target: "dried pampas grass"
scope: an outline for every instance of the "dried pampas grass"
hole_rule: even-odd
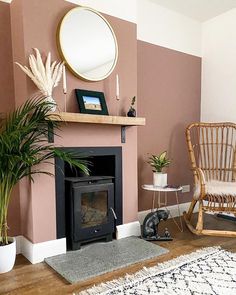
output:
[[[32,78],[31,79],[40,91],[41,93],[47,97],[51,97],[52,95],[53,88],[57,86],[61,79],[63,70],[64,63],[62,62],[57,63],[56,61],[55,61],[51,63],[51,54],[49,51],[46,61],[44,66],[44,64],[40,53],[38,49],[34,47],[35,55],[31,54],[29,57],[29,67],[25,66],[22,66],[20,63],[16,62],[16,63],[28,77]]]

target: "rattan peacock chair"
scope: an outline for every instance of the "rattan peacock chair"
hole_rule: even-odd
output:
[[[194,177],[194,189],[193,198],[188,213],[184,212],[184,218],[187,226],[193,233],[198,234],[219,236],[236,237],[236,232],[226,230],[214,230],[204,229],[203,222],[204,212],[222,213],[223,212],[232,213],[236,216],[236,171],[236,124],[232,123],[192,123],[186,130],[186,137],[190,159]],[[198,202],[199,204],[198,220],[195,228],[190,222],[194,208]]]

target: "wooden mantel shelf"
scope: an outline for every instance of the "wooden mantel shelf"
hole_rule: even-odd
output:
[[[144,126],[145,124],[145,118],[137,117],[112,116],[102,115],[94,115],[77,113],[59,112],[55,112],[50,114],[50,118],[55,121],[69,122],[80,123],[102,124],[114,125],[125,126]]]
[[[117,116],[99,115],[94,115],[77,113],[59,112],[53,112],[55,113],[50,113],[50,119],[54,121],[77,123],[102,124],[122,126],[121,127],[121,142],[124,143],[126,142],[126,127],[131,126],[144,126],[146,122],[145,123],[145,118]],[[50,127],[49,129],[49,142],[53,142],[54,140],[53,136],[53,132],[50,132]]]

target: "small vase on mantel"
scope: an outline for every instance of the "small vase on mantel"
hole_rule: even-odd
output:
[[[132,99],[130,107],[128,113],[127,111],[127,116],[130,117],[136,117],[136,109],[135,111],[134,106],[136,98],[135,95]]]
[[[136,117],[136,110],[131,106],[127,114],[128,117]]]
[[[167,173],[155,172],[153,174],[153,185],[156,186],[161,187],[165,187],[167,184]]]
[[[51,112],[55,112],[57,107],[57,103],[56,102],[53,98],[52,96],[47,96],[45,99],[45,101],[51,104],[50,112],[51,110]]]

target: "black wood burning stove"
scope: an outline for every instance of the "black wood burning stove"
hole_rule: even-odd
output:
[[[108,241],[112,240],[112,235],[114,231],[116,215],[114,211],[114,177],[110,176],[92,176],[88,177],[65,177],[66,184],[65,188],[66,198],[70,198],[66,205],[66,225],[67,223],[66,233],[68,248],[74,250],[80,249],[81,243],[104,238]]]
[[[108,240],[113,236],[114,239],[116,226],[122,224],[122,147],[70,147],[61,149],[80,155],[86,155],[87,160],[91,162],[89,178],[80,174],[79,170],[70,166],[62,160],[57,157],[55,160],[56,209],[57,238],[67,238],[68,249],[78,249],[81,243],[97,239],[104,238]],[[117,219],[113,218],[116,214]]]

